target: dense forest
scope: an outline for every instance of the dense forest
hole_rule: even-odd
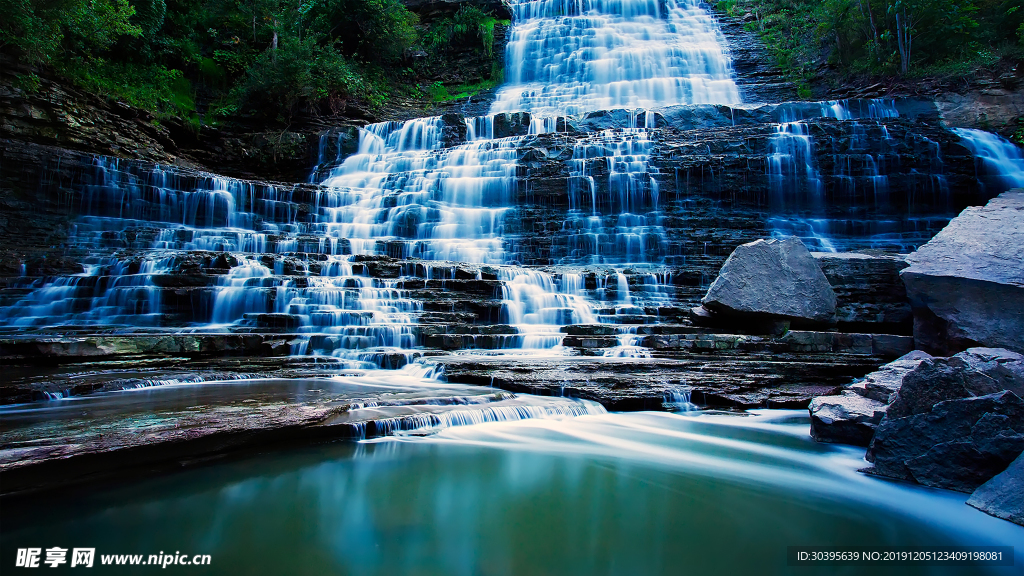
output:
[[[927,76],[967,76],[980,67],[991,67],[1001,61],[1014,68],[1024,55],[1024,11],[1019,0],[721,0],[716,6],[731,15],[744,18],[747,29],[759,33],[781,67],[800,84],[805,96],[810,96],[808,82],[824,67],[849,75],[901,77],[910,80]]]
[[[113,96],[161,115],[179,116],[194,124],[215,124],[222,118],[249,117],[283,122],[298,112],[312,114],[336,112],[352,101],[379,108],[395,97],[412,97],[428,102],[459,97],[500,83],[502,70],[491,52],[495,24],[508,22],[467,3],[455,13],[424,24],[398,0],[0,0],[4,18],[0,26],[0,49],[29,63],[46,65],[85,88]],[[970,76],[972,70],[1000,61],[1019,62],[1024,51],[1024,13],[1018,0],[720,0],[716,8],[743,19],[747,28],[760,34],[779,64],[799,85],[802,96],[811,96],[810,83],[825,68],[845,74],[915,78],[930,74]],[[484,79],[471,85],[447,85],[437,80],[452,48],[479,50],[495,63]],[[24,74],[18,81],[30,90],[35,78]]]
[[[0,48],[29,63],[46,65],[85,88],[122,99],[160,115],[179,116],[193,123],[215,124],[222,118],[246,116],[281,122],[296,113],[331,113],[343,108],[352,98],[371,108],[383,105],[390,97],[403,96],[440,101],[488,86],[450,86],[431,81],[445,65],[446,53],[455,48],[472,47],[490,56],[496,17],[473,6],[464,6],[453,14],[424,25],[397,0],[0,0],[4,18],[0,26]],[[501,81],[501,66],[494,66],[484,84],[495,85]],[[29,90],[37,79],[23,74],[18,81]]]

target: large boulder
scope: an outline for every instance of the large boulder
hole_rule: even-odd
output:
[[[875,464],[868,472],[879,475],[914,481],[924,485],[966,492],[971,492],[1007,467],[1024,449],[1024,401],[1010,390],[993,394],[940,402],[928,412],[900,418],[885,417],[877,428],[865,458]]]
[[[1024,454],[1022,454],[1004,471],[997,475],[974,491],[967,503],[972,506],[989,514],[1024,526]]]
[[[1005,349],[973,348],[952,357],[927,359],[905,376],[897,394],[887,412],[889,418],[900,418],[929,412],[935,404],[948,400],[988,395],[1004,390],[1010,390],[1020,397],[1024,397],[1024,356]]]
[[[889,403],[901,386],[906,375],[910,373],[924,361],[933,357],[923,352],[915,351],[881,367],[836,395],[824,396],[813,399],[808,408],[811,418],[811,436],[819,442],[839,443],[868,447],[878,425],[886,414]]]
[[[1016,189],[1002,194],[983,207],[968,208],[950,222],[939,234],[908,257],[909,267],[901,272],[914,313],[914,334],[918,347],[933,353],[946,355],[976,345],[1001,347],[1024,353],[1024,249],[1024,190]]]
[[[702,300],[703,307],[717,314],[728,316],[746,316],[783,319],[798,322],[825,323],[834,320],[836,308],[836,297],[831,286],[815,260],[800,240],[793,236],[782,239],[760,240],[737,247],[724,264],[719,275]]]

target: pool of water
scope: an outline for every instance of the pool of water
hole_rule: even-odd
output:
[[[426,436],[401,436],[357,443],[346,442],[269,452],[124,485],[4,503],[0,556],[5,573],[14,564],[15,548],[95,547],[98,573],[101,554],[210,554],[210,566],[169,566],[170,570],[195,574],[439,574],[451,575],[602,574],[702,574],[1021,573],[1024,528],[988,516],[964,504],[966,495],[880,480],[855,471],[865,465],[860,449],[819,444],[809,438],[806,412],[772,410],[741,415],[713,414],[622,413],[465,426]],[[797,545],[948,545],[1016,545],[1016,567],[988,569],[929,567],[870,568],[856,567],[788,567],[785,547]],[[109,571],[152,573],[155,566],[140,566]]]

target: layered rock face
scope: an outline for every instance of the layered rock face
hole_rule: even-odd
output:
[[[853,253],[820,253],[812,253],[836,294],[836,320],[841,330],[854,331],[868,327],[875,331],[882,330],[900,334],[910,334],[912,330],[912,313],[899,272],[909,265],[901,255]]]
[[[1015,190],[1004,193],[984,206],[965,210],[934,238],[907,258],[911,266],[901,272],[914,311],[916,340],[923,349],[940,353],[953,352],[974,345],[1002,347],[1024,352],[1024,253],[1020,248],[1024,243],[1024,190]]]
[[[709,105],[674,106],[648,113],[617,110],[558,117],[551,133],[529,134],[536,121],[526,112],[467,119],[456,115],[328,133],[323,140],[312,184],[285,184],[234,180],[195,170],[83,155],[10,142],[4,146],[4,164],[20,167],[4,184],[13,197],[36,197],[53,215],[50,226],[71,239],[29,249],[14,225],[40,218],[9,219],[9,278],[1,296],[8,328],[153,331],[229,332],[253,337],[219,348],[241,356],[252,353],[325,355],[358,365],[402,366],[421,351],[566,345],[582,355],[672,355],[727,349],[868,355],[871,361],[838,362],[865,371],[910,349],[904,341],[877,333],[903,333],[897,290],[889,291],[899,259],[838,256],[802,259],[824,295],[832,282],[843,334],[793,333],[782,344],[732,341],[730,335],[757,336],[758,327],[696,328],[689,315],[735,247],[767,235],[797,233],[811,246],[902,247],[920,244],[943,221],[947,205],[969,201],[974,162],[955,134],[933,127],[934,109],[915,101],[853,101],[736,107]],[[772,403],[761,378],[743,380],[739,365],[722,369],[736,376],[724,392],[700,391],[715,403],[746,406]],[[789,145],[801,139],[777,126],[795,119],[808,128],[806,155]],[[822,389],[773,400],[799,406]],[[915,214],[894,224],[888,214]],[[369,181],[359,165],[378,171]],[[797,249],[796,240],[774,241]],[[867,171],[868,162],[887,169]],[[702,338],[717,331],[726,338]]]

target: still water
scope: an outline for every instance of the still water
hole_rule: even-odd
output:
[[[818,444],[809,438],[806,412],[772,410],[740,415],[720,414],[619,413],[454,427],[432,435],[413,435],[268,452],[130,484],[4,504],[1,561],[7,574],[17,547],[96,547],[96,571],[152,573],[157,567],[99,567],[102,554],[211,554],[209,567],[169,566],[169,571],[193,574],[401,574],[489,575],[576,574],[706,574],[1019,573],[1024,561],[1024,528],[985,515],[965,505],[966,495],[879,480],[860,474],[863,450]],[[786,566],[786,547],[793,545],[1016,545],[1016,566],[997,569],[910,567],[887,569],[856,567],[811,568]]]

